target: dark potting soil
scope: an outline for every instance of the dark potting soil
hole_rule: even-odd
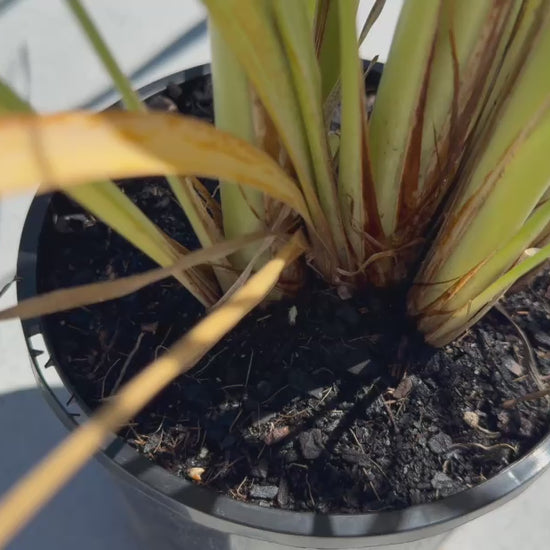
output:
[[[536,369],[542,377],[550,375],[550,279],[547,272],[502,303],[512,319],[494,310],[460,340],[439,351],[427,348],[404,320],[401,293],[363,293],[345,302],[315,280],[298,297],[254,311],[194,368],[173,382],[120,434],[142,454],[179,476],[190,477],[217,491],[264,506],[323,512],[360,512],[395,509],[435,500],[479,484],[525,454],[548,430],[547,401],[525,401],[507,410],[502,403],[537,390],[531,370]],[[166,280],[121,299],[46,317],[44,326],[60,368],[87,406],[93,408],[163,351],[204,314],[201,307],[173,280]],[[39,288],[40,292],[137,273],[153,267],[153,263],[102,224],[60,195],[54,195],[39,246]],[[175,200],[162,178],[124,182],[123,189],[169,236],[192,248],[197,246]],[[210,119],[212,107],[209,78],[202,78],[181,86],[172,86],[154,101],[156,107],[172,108]]]

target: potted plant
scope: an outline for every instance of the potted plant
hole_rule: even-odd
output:
[[[118,86],[129,113],[11,114],[0,120],[0,154],[5,174],[2,191],[43,183],[43,189],[60,189],[93,216],[74,211],[58,198],[49,219],[58,235],[38,282],[51,291],[1,313],[26,319],[84,306],[86,310],[46,320],[47,355],[34,362],[40,376],[52,359],[85,409],[107,402],[8,497],[0,511],[2,542],[110,436],[102,458],[126,484],[151,531],[174,545],[182,538],[182,520],[193,533],[218,543],[228,534],[298,547],[341,548],[395,544],[440,534],[512,496],[547,466],[545,305],[525,292],[512,295],[493,318],[460,339],[516,282],[543,266],[548,256],[550,162],[544,152],[550,142],[550,75],[545,57],[550,45],[550,11],[545,2],[405,2],[372,111],[373,90],[366,91],[355,30],[357,1],[300,2],[240,0],[205,0],[212,21],[214,106],[217,127],[171,113],[151,113],[132,90],[78,0],[67,1]],[[121,187],[94,177],[141,177],[166,173],[169,187],[143,180]],[[0,97],[3,110],[31,110],[3,84]],[[190,293],[173,284],[137,299],[123,298],[171,276]],[[172,88],[156,103],[171,111],[182,102],[183,88]],[[143,253],[139,256],[96,221],[104,222]],[[123,437],[161,469],[110,434],[123,426]],[[374,22],[383,2],[376,2],[358,41]],[[115,348],[120,320],[126,348]],[[146,272],[145,255],[162,267]],[[180,223],[172,213],[176,200],[183,210]],[[202,250],[189,252],[192,246],[191,227]],[[217,178],[218,188],[194,176]],[[264,309],[242,320],[261,301]],[[122,357],[107,365],[114,348]],[[210,311],[204,318],[193,299]],[[544,276],[533,284],[543,294]],[[75,288],[55,290],[61,280]],[[160,357],[144,370],[141,361]],[[121,298],[95,309],[88,305]],[[162,391],[144,413],[139,410]],[[68,420],[66,407],[53,403]]]

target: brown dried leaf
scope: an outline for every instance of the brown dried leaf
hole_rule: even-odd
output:
[[[413,380],[409,377],[405,377],[407,378],[403,378],[393,393],[393,397],[396,399],[402,399],[406,397],[411,391],[413,387]]]
[[[287,426],[281,426],[279,427],[274,427],[270,432],[265,435],[263,440],[266,445],[272,445],[280,441],[289,435],[291,429]]]

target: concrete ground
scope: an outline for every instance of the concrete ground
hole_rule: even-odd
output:
[[[52,111],[83,106],[101,107],[112,101],[114,95],[107,77],[71,18],[62,0],[0,0],[0,76],[8,81],[39,110]],[[208,61],[208,43],[204,9],[197,0],[87,0],[87,4],[124,69],[138,87],[166,74]],[[14,550],[51,550],[134,549],[142,547],[131,527],[125,504],[101,467],[92,461],[39,515],[17,538],[10,547]],[[19,323],[3,321],[0,325],[0,431],[3,435],[0,456],[0,495],[64,436],[65,431],[35,388]],[[465,550],[481,548],[488,550],[536,549],[545,547],[550,536],[550,499],[550,473],[547,473],[522,495],[502,508],[454,531],[441,546],[441,550]],[[20,233],[31,196],[4,199],[0,204],[0,288],[13,277]],[[362,51],[366,58],[380,53],[383,61],[387,52],[401,0],[387,0],[387,9]],[[0,300],[0,308],[9,305],[16,299],[13,287]],[[361,8],[366,12],[372,0],[367,0]]]

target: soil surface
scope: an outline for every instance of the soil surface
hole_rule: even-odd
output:
[[[364,293],[344,302],[316,281],[296,298],[254,311],[187,375],[180,377],[147,407],[122,434],[139,452],[179,476],[189,477],[233,498],[286,509],[349,513],[397,509],[450,495],[486,480],[530,450],[548,430],[548,402],[544,399],[522,402],[510,409],[502,403],[537,390],[533,373],[550,376],[550,279],[545,272],[520,291],[502,302],[504,310],[491,312],[461,340],[438,351],[425,346],[404,319],[402,294]],[[122,299],[46,317],[45,328],[59,366],[82,401],[93,408],[158,355],[204,314],[201,307],[173,280],[166,280]],[[60,195],[54,195],[42,236],[39,258],[39,288],[43,291],[133,274],[155,266],[113,232]],[[150,178],[121,184],[126,193],[173,238],[192,248],[197,246],[175,200],[163,180]],[[212,105],[209,78],[202,78],[182,86],[172,86],[152,104],[211,119]]]

